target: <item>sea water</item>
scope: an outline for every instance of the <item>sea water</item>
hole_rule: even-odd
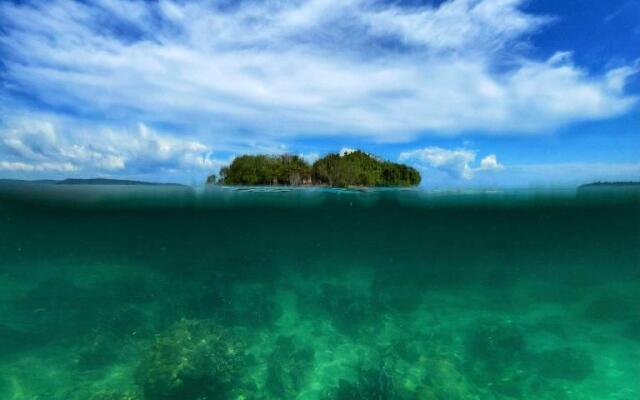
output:
[[[6,184],[0,190],[0,400],[77,400],[336,399],[537,399],[637,400],[640,396],[640,203],[635,196],[578,196],[575,191],[440,192],[416,190],[379,190],[267,189],[89,186]]]

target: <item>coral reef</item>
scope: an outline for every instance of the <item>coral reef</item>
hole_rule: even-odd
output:
[[[246,359],[244,344],[230,332],[210,321],[182,320],[170,327],[168,331],[158,337],[144,358],[137,371],[137,381],[142,389],[145,400],[188,400],[223,399],[227,397],[239,378]]]
[[[110,390],[102,391],[92,394],[89,400],[142,400],[139,394],[135,392],[124,391]]]
[[[314,352],[310,347],[300,346],[296,345],[293,337],[285,336],[280,336],[276,341],[274,348],[267,360],[267,367],[268,369],[266,383],[267,390],[273,399],[295,399],[306,382],[314,359]]]
[[[325,399],[330,400],[389,400],[398,398],[395,392],[392,378],[383,365],[378,368],[366,369],[359,369],[357,379],[353,382],[347,380],[341,379],[336,389],[326,394]]]
[[[466,377],[462,372],[458,360],[445,354],[428,357],[423,361],[425,372],[423,385],[415,389],[415,398],[419,400],[466,400],[475,398],[472,388]]]

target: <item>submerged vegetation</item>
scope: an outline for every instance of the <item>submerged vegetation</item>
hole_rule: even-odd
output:
[[[242,342],[236,339],[229,331],[210,321],[182,320],[170,327],[167,332],[157,337],[138,369],[137,376],[145,400],[170,400],[177,399],[190,400],[227,398],[241,374],[245,358],[245,348]]]
[[[376,157],[361,151],[355,151],[339,154],[333,153],[317,160],[311,166],[299,156],[291,155],[270,156],[266,155],[245,155],[235,158],[230,165],[221,169],[219,178],[214,175],[209,176],[207,183],[219,183],[230,185],[324,185],[336,187],[361,186],[368,187],[393,187],[414,186],[419,184],[421,180],[419,172],[415,169],[405,165],[382,160]]]

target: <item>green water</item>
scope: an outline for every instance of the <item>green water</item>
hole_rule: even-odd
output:
[[[286,191],[244,191],[165,188],[14,186],[0,190],[0,399],[93,400],[318,399],[410,399],[433,400],[484,399],[640,399],[640,201],[607,195],[578,199],[574,193],[427,193],[412,191],[359,192],[308,190]]]

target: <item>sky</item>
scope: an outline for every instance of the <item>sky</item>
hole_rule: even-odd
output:
[[[422,172],[424,187],[559,187],[595,181],[640,180],[640,0],[290,0],[159,0],[155,1],[75,0],[23,1],[0,0],[0,178],[55,179],[66,177],[108,177],[197,184],[242,153],[298,154],[311,162],[326,153],[358,148],[389,160],[411,164]]]

